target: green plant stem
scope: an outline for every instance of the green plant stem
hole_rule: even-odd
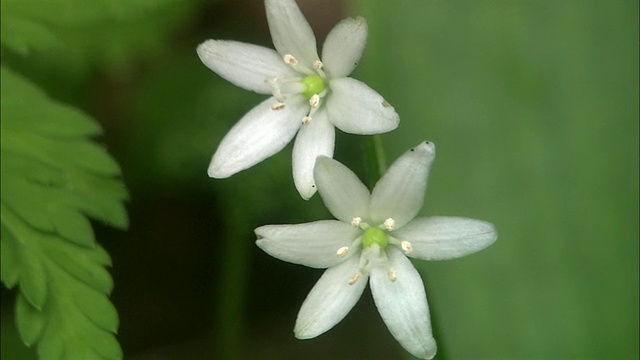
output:
[[[242,205],[244,201],[226,201],[227,207],[225,245],[222,258],[223,262],[219,290],[217,296],[220,301],[217,309],[218,331],[214,358],[227,359],[236,359],[241,357],[242,343],[242,335],[245,329],[245,317],[244,313],[246,302],[248,275],[251,264],[250,258],[250,249],[252,242],[246,239],[245,228],[237,226],[236,221],[246,215],[246,210]]]
[[[369,188],[372,189],[383,174],[386,172],[387,166],[386,158],[383,145],[382,140],[380,135],[374,135],[364,140],[364,154]]]

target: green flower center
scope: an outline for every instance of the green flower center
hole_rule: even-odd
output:
[[[369,247],[376,244],[382,249],[386,248],[388,244],[388,239],[385,232],[375,227],[370,227],[365,230],[362,242],[364,247]]]
[[[306,89],[302,94],[308,99],[311,99],[312,95],[319,94],[326,89],[326,84],[324,80],[321,76],[317,75],[307,76],[307,77],[303,78],[301,82],[305,85]]]

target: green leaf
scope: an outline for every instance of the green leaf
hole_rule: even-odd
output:
[[[25,345],[30,346],[36,342],[43,332],[46,322],[46,320],[42,313],[25,300],[23,295],[19,293],[16,304],[16,326]]]
[[[42,309],[47,299],[47,276],[44,267],[38,254],[36,253],[25,245],[21,246],[19,260],[21,264],[20,285],[20,290],[28,302],[34,307],[38,309]],[[3,213],[9,210],[3,209]]]
[[[100,261],[98,258],[106,253],[102,248],[88,249],[79,248],[72,252],[67,251],[65,243],[56,241],[48,241],[42,243],[43,248],[50,256],[52,262],[67,273],[79,281],[99,292],[107,294],[111,292],[113,288],[113,282],[108,272],[104,267],[110,265],[110,261]],[[107,254],[107,260],[109,259]]]
[[[63,239],[58,235],[38,231],[23,221],[10,209],[2,207],[2,223],[17,236],[11,237],[3,236],[2,243],[9,242],[11,246],[20,248],[20,259],[19,263],[21,291],[27,307],[21,304],[16,313],[20,335],[26,344],[30,345],[37,339],[38,353],[42,359],[118,359],[122,358],[121,350],[114,336],[118,326],[117,312],[106,296],[111,290],[114,284],[102,265],[111,262],[107,253],[99,246],[93,249],[80,246]],[[38,303],[31,299],[36,297],[43,284],[47,291],[46,301]],[[22,275],[34,273],[32,263],[38,260],[35,267],[43,280],[28,278]],[[46,322],[43,333],[38,332],[40,322]],[[26,290],[37,293],[28,298]],[[39,282],[40,286],[32,285]]]
[[[78,0],[32,0],[28,1],[16,0],[3,0],[2,5],[1,20],[2,44],[25,56],[33,49],[44,50],[63,43],[60,33],[66,28],[93,24],[108,21],[119,21],[130,20],[148,13],[154,10],[160,6],[172,3],[176,0],[94,0],[90,1]]]
[[[23,342],[28,345],[36,344],[40,359],[122,359],[122,351],[114,335],[119,325],[118,314],[107,297],[113,288],[113,280],[105,268],[112,263],[106,251],[96,244],[89,217],[123,228],[127,228],[128,220],[123,202],[129,197],[119,177],[120,168],[104,149],[90,140],[88,136],[100,134],[101,130],[97,123],[77,110],[51,100],[38,88],[22,77],[2,66],[2,131],[1,214],[2,280],[8,287],[19,286],[20,292],[16,309],[16,323]]]
[[[13,245],[17,242],[16,241],[12,233],[2,225],[1,227],[0,248],[0,269],[1,281],[9,288],[13,288],[18,283],[19,277],[19,263],[17,247]]]
[[[28,82],[2,67],[2,87],[9,90],[2,93],[2,134],[3,172],[17,175],[3,177],[3,203],[17,213],[31,225],[42,231],[56,232],[68,240],[88,246],[93,246],[93,237],[89,222],[80,214],[85,214],[119,228],[126,228],[129,222],[122,202],[128,198],[126,190],[117,177],[120,173],[119,165],[101,147],[87,140],[85,136],[100,133],[94,121],[74,109],[49,100],[44,93]],[[47,133],[47,129],[58,129],[68,125],[72,130],[55,130],[53,134]],[[56,126],[57,119],[73,119]],[[54,118],[46,118],[47,113],[55,114]],[[36,125],[40,123],[49,123],[45,126]]]
[[[2,33],[2,44],[22,55],[27,55],[32,48],[41,49],[46,49],[61,44],[60,39],[46,26],[35,21],[23,18],[11,16],[5,16],[4,6],[5,2],[2,2],[2,20],[0,24],[0,28]]]

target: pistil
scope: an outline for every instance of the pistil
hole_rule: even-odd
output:
[[[380,249],[384,249],[388,244],[388,240],[387,236],[384,231],[375,227],[370,227],[365,230],[363,237],[363,245],[365,248],[370,247],[374,245],[378,245]]]
[[[323,78],[319,75],[313,75],[305,77],[300,82],[305,86],[305,90],[301,93],[306,98],[310,100],[314,96],[319,96],[326,88],[326,84]]]

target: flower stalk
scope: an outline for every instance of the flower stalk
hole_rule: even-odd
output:
[[[387,165],[386,156],[381,135],[374,135],[364,139],[362,143],[365,168],[367,175],[367,184],[369,188],[373,188],[382,175],[387,171]]]

